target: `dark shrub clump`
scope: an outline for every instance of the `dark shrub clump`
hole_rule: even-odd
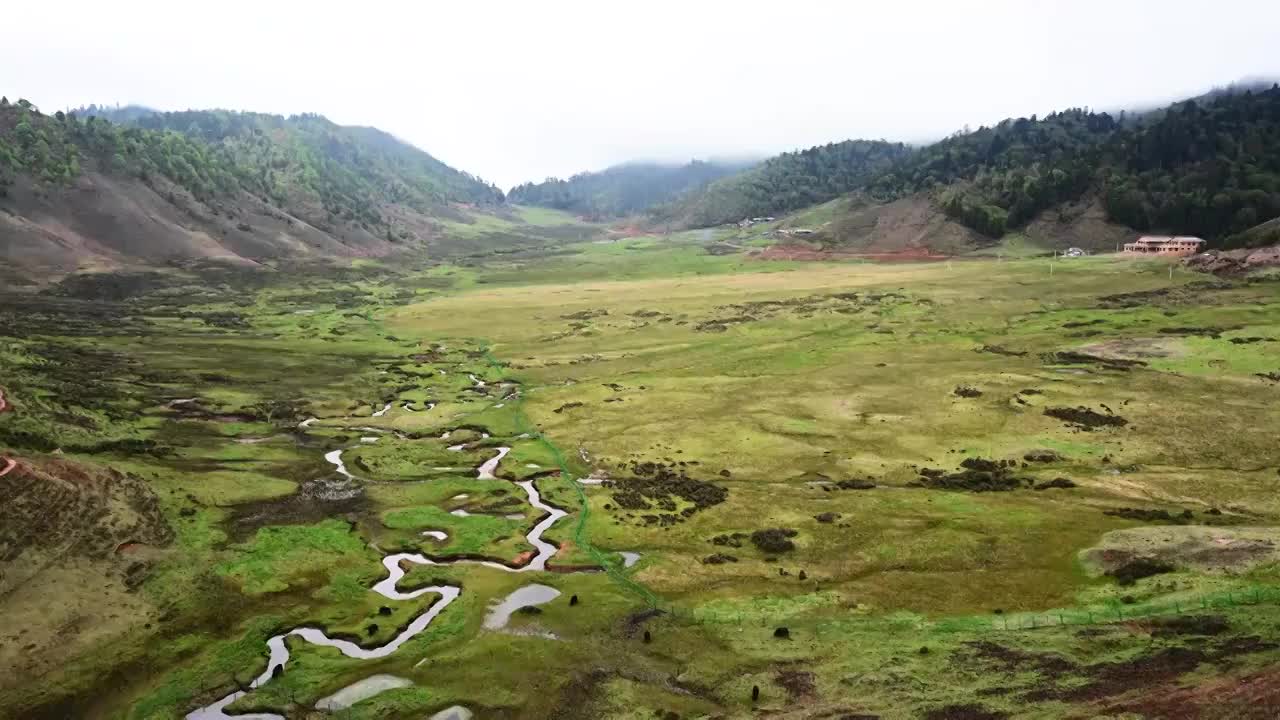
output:
[[[790,551],[795,549],[795,545],[790,539],[798,534],[796,530],[787,528],[760,529],[752,533],[750,537],[751,541],[761,550],[768,553],[778,553]]]

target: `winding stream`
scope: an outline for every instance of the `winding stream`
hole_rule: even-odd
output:
[[[342,448],[325,454],[324,459],[335,466],[336,471],[348,479],[354,480],[355,478],[346,468],[341,456],[343,452]]]
[[[427,628],[461,593],[461,587],[449,585],[429,586],[401,592],[397,586],[405,574],[404,563],[421,565],[474,564],[509,572],[544,571],[548,561],[559,549],[542,538],[543,533],[569,513],[543,502],[533,480],[525,480],[515,483],[525,491],[529,504],[546,514],[527,534],[526,539],[537,550],[533,558],[516,568],[496,561],[465,559],[435,561],[419,553],[395,553],[384,556],[381,562],[389,574],[370,589],[391,600],[406,601],[431,593],[441,596],[394,638],[385,644],[374,648],[367,648],[347,640],[329,637],[322,629],[302,626],[268,639],[269,658],[266,669],[251,682],[247,690],[237,690],[209,705],[196,709],[185,716],[186,720],[286,720],[283,716],[267,713],[229,715],[224,710],[249,691],[263,686],[284,669],[290,657],[287,638],[296,637],[315,645],[335,648],[346,657],[364,660],[386,657]],[[517,590],[496,608],[495,612],[516,599],[537,595],[536,605],[546,602],[560,593],[552,588],[535,584]],[[477,472],[477,479],[497,479],[493,473],[511,448],[500,447],[496,455],[481,465]],[[342,448],[325,453],[324,458],[344,477],[354,480],[342,460]],[[447,536],[441,531],[425,531],[423,535],[443,540]],[[506,617],[518,607],[530,602],[524,601],[506,610]],[[465,516],[465,511],[458,510],[452,514]]]
[[[511,447],[499,447],[496,455],[492,458],[481,465],[478,469],[477,479],[484,480],[489,480],[496,479],[494,473],[499,463],[510,451]]]

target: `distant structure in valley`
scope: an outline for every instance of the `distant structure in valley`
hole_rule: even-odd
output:
[[[1143,236],[1134,242],[1124,244],[1124,253],[1151,255],[1167,255],[1178,256],[1191,255],[1201,251],[1206,241],[1200,238],[1191,236]]]

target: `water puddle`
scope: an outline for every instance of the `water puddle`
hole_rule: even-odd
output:
[[[270,653],[267,669],[250,684],[250,689],[255,689],[269,682],[288,662],[290,655],[286,642],[288,637],[298,637],[310,643],[336,649],[344,655],[356,659],[373,659],[389,656],[410,639],[425,630],[440,613],[461,594],[460,588],[451,586],[429,586],[405,593],[396,590],[394,582],[388,585],[386,579],[372,589],[393,600],[409,600],[430,592],[438,594],[442,597],[413,620],[407,628],[386,644],[372,649],[365,648],[346,640],[330,638],[321,629],[304,627],[270,638],[267,643]],[[239,715],[227,715],[224,709],[246,694],[241,690],[232,693],[210,705],[193,711],[185,716],[187,720],[283,720],[282,716],[267,713]],[[404,575],[401,571],[392,577],[397,581]]]
[[[384,407],[380,410],[373,413],[371,417],[381,417],[390,410],[393,404],[391,403],[386,403]]]
[[[622,551],[618,553],[623,559],[624,568],[629,568],[636,564],[641,557],[640,553],[626,551]]]
[[[454,705],[432,715],[428,720],[472,720],[474,716],[471,710],[461,705]]]
[[[344,688],[318,701],[315,707],[320,710],[340,710],[345,709],[357,703],[392,689],[412,686],[413,682],[407,679],[387,674],[378,674],[366,678]]]
[[[532,584],[520,588],[510,594],[500,602],[491,606],[483,622],[483,628],[491,630],[500,630],[506,628],[510,621],[511,615],[521,607],[546,604],[561,594],[559,590],[545,585],[537,584]]]
[[[344,450],[338,449],[325,454],[323,459],[335,466],[336,472],[349,479],[356,479],[346,468],[341,456]]]
[[[322,629],[302,626],[267,640],[269,655],[266,669],[243,690],[237,690],[211,704],[188,713],[185,720],[285,720],[282,716],[269,713],[229,715],[224,710],[250,691],[262,686],[283,670],[290,657],[287,638],[298,638],[311,644],[334,648],[349,658],[365,660],[387,657],[421,632],[462,593],[459,587],[449,585],[429,586],[403,592],[397,588],[405,574],[404,563],[423,565],[474,564],[510,572],[542,571],[559,548],[541,538],[545,531],[569,513],[543,502],[533,480],[514,483],[525,492],[530,506],[544,513],[543,517],[525,536],[536,551],[534,557],[517,569],[496,561],[463,559],[438,563],[418,553],[398,553],[385,556],[381,561],[388,575],[370,589],[391,600],[411,600],[430,593],[441,596],[393,639],[381,646],[369,648],[347,640],[329,637]],[[484,621],[484,628],[501,629],[506,627],[513,612],[524,606],[545,604],[561,594],[558,590],[544,585],[534,584],[520,588],[492,607]],[[388,675],[375,675],[345,688],[319,701],[317,709],[339,710],[386,690],[411,684],[408,680]],[[478,468],[477,479],[496,479],[494,473],[502,459],[510,452],[511,447],[499,447],[496,455]],[[343,448],[324,453],[324,460],[334,466],[336,472],[351,482],[357,480],[347,469],[342,458]],[[454,706],[432,717],[466,720],[472,713],[464,707]],[[440,530],[424,530],[420,535],[444,542],[449,534]],[[451,512],[455,517],[469,517],[470,513],[460,508]],[[309,426],[317,418],[310,418],[299,423],[300,429]],[[393,406],[389,403],[373,416],[380,416]],[[376,436],[360,437],[361,442],[375,442]],[[524,515],[511,514],[510,519],[524,519]],[[634,562],[622,553],[628,567]],[[467,499],[467,494],[460,494],[453,499]],[[554,638],[549,632],[539,634]],[[474,378],[480,387],[484,382]],[[441,438],[449,438],[447,430]]]

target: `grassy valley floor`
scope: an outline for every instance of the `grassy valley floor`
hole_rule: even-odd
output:
[[[451,584],[462,591],[425,630],[382,659],[360,660],[292,638],[284,672],[232,704],[228,712],[270,711],[291,718],[421,718],[458,703],[484,718],[820,717],[841,718],[1273,717],[1280,701],[1279,445],[1280,283],[1217,280],[1160,264],[1102,259],[975,259],[913,264],[770,262],[704,252],[705,233],[589,242],[546,251],[391,269],[367,265],[292,278],[173,278],[104,303],[80,293],[13,296],[2,316],[0,443],[17,467],[1,479],[4,575],[0,575],[0,713],[18,717],[175,718],[227,695],[267,669],[267,638],[303,624],[369,647],[385,645],[442,596],[392,600],[373,591],[389,552],[421,553],[439,565],[405,564],[399,591]],[[516,482],[532,480],[545,503],[568,512],[542,536],[558,547],[545,572],[511,573],[473,560],[523,567],[537,551],[526,535],[543,517]],[[485,627],[491,604],[534,582],[561,593],[498,629]],[[409,682],[333,713],[315,709],[320,699],[373,674],[391,674]],[[489,478],[477,471],[503,447],[511,448]],[[340,450],[347,478],[324,456]]]

